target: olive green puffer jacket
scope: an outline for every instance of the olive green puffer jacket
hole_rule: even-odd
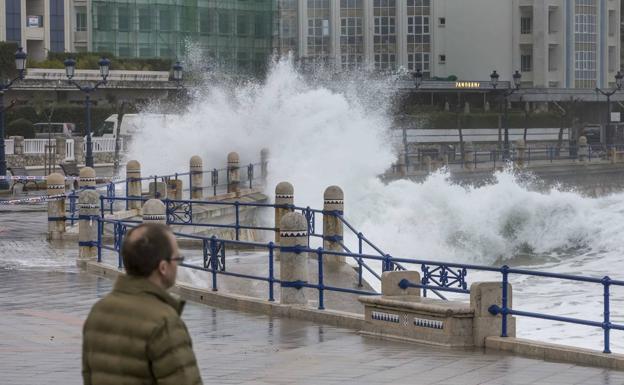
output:
[[[120,384],[132,385],[137,384],[194,385],[202,383],[188,330],[180,317],[184,303],[175,299],[165,291],[144,278],[120,275],[115,284],[112,292],[94,305],[85,323],[83,331],[83,379],[85,385]]]

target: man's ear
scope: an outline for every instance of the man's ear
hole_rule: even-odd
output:
[[[164,275],[166,273],[167,269],[167,262],[165,260],[161,260],[159,263],[158,268],[159,272]]]

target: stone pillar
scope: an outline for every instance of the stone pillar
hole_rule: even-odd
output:
[[[167,197],[170,199],[178,200],[182,200],[183,181],[179,179],[171,179],[167,181]]]
[[[62,137],[57,137],[56,140],[56,150],[58,164],[64,162],[67,154],[66,153],[66,139]]]
[[[323,214],[323,249],[332,251],[343,252],[344,250],[340,243],[343,241],[343,224],[341,220],[333,215]],[[324,193],[324,212],[332,212],[342,215],[344,211],[344,194],[341,188],[337,186],[329,186]],[[330,264],[345,263],[345,257],[341,256],[327,255],[324,260]]]
[[[195,155],[190,158],[190,165],[191,183],[192,185],[190,193],[193,200],[199,200],[203,199],[203,161],[201,157]]]
[[[142,198],[142,184],[140,179],[141,177],[141,166],[139,162],[135,160],[130,160],[126,166],[127,190],[127,197],[138,198]],[[138,200],[133,200],[128,202],[128,209],[140,209],[142,205],[142,201]]]
[[[502,282],[474,282],[470,288],[470,305],[474,312],[473,330],[474,344],[477,348],[485,346],[485,338],[489,336],[500,336],[502,329],[502,316],[499,314],[495,316],[490,313],[488,309],[493,305],[502,306]],[[507,315],[507,335],[514,338],[516,334],[515,321],[515,317]],[[507,295],[507,307],[512,309],[512,289],[511,284],[508,284]]]
[[[617,148],[613,147],[609,152],[611,163],[614,164],[618,162],[618,153]]]
[[[90,167],[84,167],[80,169],[79,178],[79,189],[95,189],[96,183],[96,174],[94,169]]]
[[[14,143],[14,155],[23,155],[24,153],[24,137],[22,136],[15,136],[13,137]]]
[[[79,250],[78,265],[80,266],[96,257],[97,253],[98,227],[98,219],[100,212],[100,207],[101,203],[99,193],[94,190],[85,190],[80,192],[79,199]]]
[[[467,168],[472,168],[474,165],[474,147],[472,142],[465,142],[464,145],[464,167]]]
[[[578,142],[578,158],[580,162],[586,162],[589,154],[587,139],[585,136],[580,136]]]
[[[54,198],[48,201],[48,229],[47,240],[55,240],[62,239],[63,233],[65,233],[65,196]],[[50,196],[65,195],[65,177],[58,173],[53,173],[47,176],[47,195]]]
[[[520,168],[524,167],[525,153],[525,143],[523,139],[518,139],[515,144],[515,145],[517,152],[515,163],[516,167]]]
[[[382,273],[381,284],[381,292],[383,296],[396,296],[403,295],[420,297],[421,293],[420,288],[409,287],[402,289],[399,284],[402,280],[406,279],[411,283],[420,284],[421,280],[420,273],[416,271],[404,270],[402,271],[387,271]]]
[[[288,182],[280,182],[275,189],[275,205],[294,205],[294,187]],[[280,245],[280,223],[283,216],[292,211],[291,209],[279,207],[275,207],[275,213],[274,222],[276,230],[275,233],[275,245]],[[279,249],[276,249],[274,255],[275,253],[276,260],[279,260]]]
[[[307,305],[307,300],[304,289],[297,285],[308,281],[308,252],[303,252],[297,253],[294,249],[299,246],[307,249],[307,222],[304,216],[298,213],[288,213],[281,219],[280,226],[280,251],[281,255],[280,262],[280,269],[281,291],[280,302],[283,304],[290,304]]]
[[[397,174],[398,172],[399,176],[404,177],[407,175],[407,167],[405,163],[405,158],[403,154],[400,154],[397,163]]]
[[[149,199],[143,207],[142,219],[143,223],[151,223],[166,224],[166,206],[161,200],[157,199]]]
[[[266,180],[268,176],[268,167],[269,155],[269,151],[267,148],[263,148],[260,153],[261,173],[261,177],[263,181],[267,181]]]
[[[167,186],[165,182],[150,182],[148,188],[148,193],[150,198],[161,199],[165,199],[168,197],[167,192]]]
[[[74,144],[74,157],[76,162],[81,164],[85,162],[84,143],[84,137],[80,136],[73,136]]]
[[[240,196],[240,176],[239,167],[240,159],[238,153],[234,152],[228,153],[227,160],[228,184],[228,193],[235,193],[237,197]]]

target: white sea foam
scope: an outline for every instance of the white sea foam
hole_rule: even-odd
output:
[[[195,100],[174,124],[145,127],[131,148],[131,156],[142,163],[145,175],[188,169],[189,158],[195,154],[202,156],[207,167],[223,167],[228,151],[239,151],[243,162],[257,161],[260,149],[266,146],[271,152],[269,190],[283,179],[295,185],[296,204],[321,208],[323,190],[330,185],[340,185],[345,192],[346,215],[355,227],[386,252],[396,256],[484,264],[524,264],[559,272],[618,277],[624,266],[620,256],[624,249],[621,235],[624,231],[624,193],[600,198],[588,198],[576,193],[556,190],[536,192],[516,180],[511,172],[498,172],[495,183],[480,187],[466,188],[450,183],[444,171],[433,175],[423,182],[397,181],[385,185],[376,177],[388,168],[395,157],[388,133],[390,122],[386,114],[391,100],[385,94],[389,80],[342,83],[340,92],[303,80],[286,60],[273,66],[265,82],[261,84],[226,85],[210,83],[196,92]],[[602,288],[597,285],[562,284],[551,280],[513,277],[516,308],[601,321]],[[523,319],[519,323],[519,335],[599,349],[602,336],[600,329]],[[616,349],[624,349],[622,334],[616,331],[611,339]],[[497,278],[477,273],[471,280]],[[619,321],[623,319],[613,302],[612,310]],[[347,240],[354,246],[354,239],[351,235]]]

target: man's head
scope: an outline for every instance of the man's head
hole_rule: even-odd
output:
[[[175,282],[177,271],[177,258],[179,258],[179,250],[175,237],[169,228],[164,225],[158,224],[144,224],[132,229],[127,233],[122,246],[122,253],[124,264],[128,275],[145,277],[162,287],[166,289],[172,286]]]

